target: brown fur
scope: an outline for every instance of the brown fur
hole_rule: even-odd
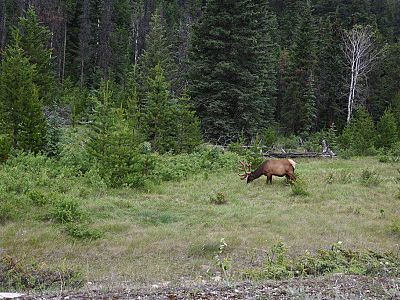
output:
[[[267,184],[269,181],[272,185],[272,176],[276,176],[281,177],[285,176],[289,180],[295,181],[296,177],[294,176],[295,162],[289,159],[281,159],[277,160],[267,160],[260,165],[257,169],[249,174],[247,178],[247,183],[248,183],[258,178],[263,175],[267,176]]]

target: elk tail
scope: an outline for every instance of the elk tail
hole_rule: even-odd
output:
[[[288,160],[292,166],[293,168],[294,170],[296,166],[296,162],[294,160],[290,159],[288,159]]]

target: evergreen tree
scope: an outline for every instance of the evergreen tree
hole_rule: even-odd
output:
[[[390,149],[394,143],[395,143],[399,140],[397,123],[394,115],[390,109],[386,109],[384,113],[377,124],[377,141],[376,145],[378,149],[379,148]]]
[[[38,90],[38,95],[45,105],[50,104],[54,101],[55,85],[55,78],[52,72],[52,49],[47,48],[51,36],[50,32],[45,26],[41,25],[33,8],[31,6],[26,13],[26,17],[20,17],[17,27],[13,28],[12,33],[11,44],[15,44],[18,38],[19,47],[23,48],[23,53],[28,59],[30,64],[36,65],[36,72],[34,76],[34,82]]]
[[[158,63],[152,72],[154,76],[148,78],[148,83],[149,89],[146,96],[144,107],[142,111],[143,128],[147,141],[151,143],[153,149],[161,153],[170,151],[174,151],[177,147],[176,141],[177,125],[175,111],[175,104],[170,100],[169,83],[165,78],[164,73],[160,65]]]
[[[344,149],[349,149],[358,155],[368,155],[373,152],[373,148],[376,143],[377,132],[376,131],[375,125],[371,116],[364,108],[359,108],[356,112],[355,116],[343,131],[341,138],[341,147]]]
[[[194,148],[200,144],[202,139],[201,135],[200,126],[200,121],[196,115],[194,110],[191,104],[191,100],[186,89],[185,89],[181,97],[177,99],[176,112],[177,123],[176,142],[177,148],[177,152],[190,152],[194,150]]]
[[[150,25],[150,31],[146,38],[146,48],[139,60],[139,76],[142,80],[139,83],[141,96],[144,97],[149,88],[147,78],[150,77],[154,78],[156,74],[156,66],[159,65],[163,71],[166,77],[170,82],[174,77],[174,65],[171,50],[171,46],[167,38],[167,33],[164,22],[158,10],[156,10],[152,17]]]
[[[13,148],[27,151],[38,152],[42,150],[45,144],[46,126],[46,122],[42,110],[42,105],[39,99],[38,90],[34,82],[37,75],[36,73],[35,66],[31,65],[23,51],[19,45],[19,37],[15,36],[14,44],[7,47],[1,64],[0,77],[0,110],[1,122],[0,120],[1,133],[10,135]]]
[[[285,86],[282,111],[281,122],[286,131],[292,133],[299,133],[306,132],[315,126],[316,114],[315,108],[316,104],[314,77],[316,62],[315,29],[311,12],[311,8],[307,3],[303,8],[302,17],[296,27],[296,34],[294,43],[290,51],[287,71],[284,82]]]
[[[145,185],[146,179],[153,167],[152,158],[150,154],[143,149],[142,144],[143,140],[137,129],[137,119],[132,119],[126,112],[124,108],[114,108],[111,106],[113,95],[109,88],[107,80],[102,85],[96,98],[97,102],[88,145],[88,150],[97,163],[100,174],[110,186],[117,187],[124,186],[141,187]]]
[[[343,55],[341,47],[342,41],[342,31],[336,15],[332,15],[323,21],[320,27],[320,45],[318,48],[318,60],[319,62],[317,72],[318,73],[317,92],[318,129],[328,128],[334,122],[338,124],[339,128],[343,128],[346,121],[346,117],[343,109],[346,105],[346,99],[342,98],[345,74]]]
[[[190,91],[202,123],[202,128],[207,139],[217,142],[221,137],[225,140],[237,139],[242,131],[249,138],[266,127],[266,123],[271,123],[273,118],[275,95],[277,52],[269,31],[269,26],[275,23],[274,15],[268,13],[265,1],[217,1],[213,0],[208,2],[204,13],[194,30],[192,38],[192,46],[190,54],[190,71],[191,87]]]

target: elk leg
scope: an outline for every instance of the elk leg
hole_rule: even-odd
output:
[[[290,174],[290,178],[294,183],[296,180],[296,176],[295,178],[294,174]]]
[[[272,184],[272,175],[267,175],[267,184],[269,180],[270,184]]]

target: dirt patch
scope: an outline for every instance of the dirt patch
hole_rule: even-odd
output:
[[[327,277],[276,281],[268,281],[256,283],[252,282],[243,282],[234,284],[220,283],[205,283],[199,285],[181,286],[171,286],[163,287],[153,286],[146,289],[102,290],[97,290],[70,292],[65,292],[57,294],[28,295],[20,299],[124,299],[233,299],[400,299],[400,278],[389,278],[383,277],[377,278],[362,276],[347,276],[339,274]]]

